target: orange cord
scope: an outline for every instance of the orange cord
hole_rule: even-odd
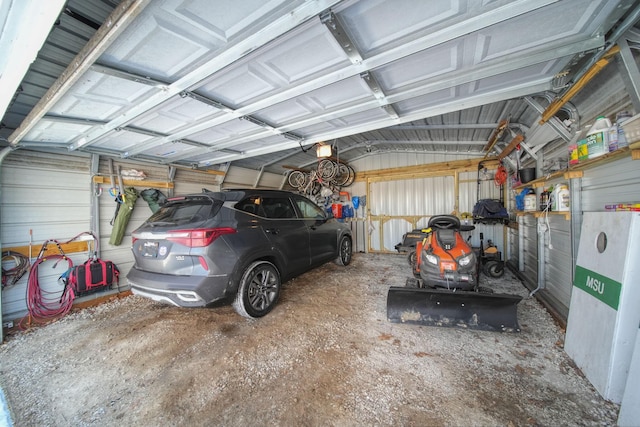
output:
[[[497,170],[494,179],[496,186],[501,186],[506,182],[508,174],[507,173],[506,168],[502,165],[500,165]]]

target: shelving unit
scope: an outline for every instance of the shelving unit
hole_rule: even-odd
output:
[[[569,220],[571,217],[571,213],[567,211],[539,211],[516,211],[516,215],[519,216],[532,215],[537,218],[543,217],[547,215],[554,216],[564,216],[565,220]]]
[[[640,160],[640,142],[634,142],[628,147],[624,147],[596,158],[580,162],[579,164],[570,166],[569,168],[551,173],[544,176],[520,185],[512,187],[514,190],[521,189],[528,187],[535,188],[541,188],[545,186],[547,182],[561,178],[568,180],[582,178],[585,170],[613,161],[618,160],[630,154],[633,160]],[[516,211],[516,216],[532,215],[537,218],[543,217],[546,215],[562,216],[567,220],[571,220],[571,212],[566,211],[558,212],[551,211],[547,212],[541,211]]]
[[[543,187],[546,182],[559,178],[569,179],[578,178],[582,178],[584,170],[612,161],[622,158],[630,154],[634,160],[640,159],[640,145],[638,148],[630,147],[624,147],[613,152],[608,153],[599,157],[581,162],[566,169],[558,171],[552,173],[520,185],[513,187],[514,190],[526,187],[538,188]]]
[[[122,183],[124,187],[143,187],[165,189],[170,189],[174,188],[174,184],[171,182],[161,181],[143,180],[139,180],[123,179]],[[116,185],[118,183],[111,183],[110,177],[100,176],[94,176],[92,181],[96,184],[112,185]]]

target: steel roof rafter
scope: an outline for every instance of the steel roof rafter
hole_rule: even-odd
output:
[[[510,60],[505,61],[504,58],[499,58],[475,73],[468,74],[463,71],[456,73],[450,73],[447,79],[440,80],[424,85],[419,88],[397,93],[388,97],[390,101],[397,102],[409,99],[415,96],[420,96],[456,85],[464,84],[471,81],[494,76],[526,66],[581,52],[590,47],[601,45],[604,40],[600,37],[596,37],[563,46],[546,46],[543,51],[532,54],[511,55]],[[352,114],[370,109],[377,105],[377,101],[370,101],[353,106],[319,115],[283,126],[279,129],[284,132],[307,126],[348,114]],[[417,116],[412,115],[412,119],[408,120],[404,118],[400,121],[404,123],[430,116],[427,115]],[[397,120],[391,123],[386,123],[380,127],[392,126],[398,124]],[[548,86],[543,86],[540,90],[548,90]],[[212,147],[211,151],[216,151],[217,145]],[[486,98],[492,98],[493,94],[489,93]],[[307,143],[314,143],[318,140],[311,141],[307,139]]]
[[[374,56],[365,59],[360,63],[325,74],[318,78],[282,91],[277,94],[267,97],[237,110],[239,115],[247,115],[279,103],[313,91],[345,79],[357,76],[364,72],[375,69],[427,49],[447,42],[463,36],[469,33],[498,24],[508,19],[556,2],[559,0],[521,0],[479,15],[459,24],[453,25],[423,37],[417,38],[400,46]],[[190,128],[194,133],[205,129],[226,122],[225,117],[206,120]],[[560,49],[560,46],[555,46],[546,50]]]
[[[360,76],[367,85],[378,102],[383,110],[391,117],[395,119],[399,118],[398,114],[394,107],[390,104],[381,86],[375,77],[369,70],[360,74]]]
[[[270,24],[232,45],[218,55],[214,59],[190,72],[186,75],[171,84],[163,91],[153,95],[99,128],[91,130],[75,139],[69,146],[70,151],[85,146],[90,145],[105,134],[114,129],[122,126],[174,96],[198,86],[201,82],[214,73],[256,50],[274,39],[293,29],[336,4],[340,0],[317,0],[312,2],[306,2],[281,16],[274,19]]]
[[[54,122],[63,123],[83,125],[90,125],[99,126],[108,122],[92,119],[88,119],[76,117],[53,115],[45,115],[42,119]],[[153,141],[157,141],[158,139],[167,137],[168,135],[160,132],[133,126],[124,126],[112,130],[116,132],[125,131],[150,136],[154,138]],[[178,142],[198,147],[201,147],[207,145],[200,142],[182,139],[184,140],[172,141],[173,142]]]
[[[124,0],[114,9],[108,19],[108,24],[102,25],[90,40],[80,51],[69,65],[30,112],[18,128],[8,138],[11,145],[16,146],[37,123],[73,86],[98,58],[135,19],[144,9],[151,0]]]
[[[543,78],[537,81],[517,85],[487,94],[483,94],[467,98],[462,101],[456,100],[406,115],[402,117],[401,122],[405,123],[457,110],[461,102],[464,103],[465,108],[475,107],[507,99],[523,97],[531,93],[543,92],[548,89],[550,84],[548,80]],[[316,135],[305,140],[306,146],[317,142],[341,138],[355,134],[378,129],[398,124],[396,120],[388,118],[373,122]],[[235,156],[231,155],[209,160],[200,161],[198,166],[204,166],[246,158],[294,148],[298,146],[291,143],[282,143],[247,151],[241,155]]]
[[[469,73],[462,70],[455,73],[450,73],[446,79],[441,79],[414,89],[396,93],[385,97],[388,101],[395,103],[431,93],[456,85],[460,85],[481,79],[495,76],[530,65],[581,52],[588,48],[601,45],[603,41],[599,36],[560,47],[552,45],[546,46],[544,50],[535,54],[528,54],[512,55],[510,59],[505,61],[503,57],[493,61],[475,73]],[[373,100],[317,115],[311,118],[303,119],[277,128],[282,132],[288,132],[325,121],[376,108],[379,104],[377,100]],[[407,120],[400,120],[406,122],[424,118],[429,116],[425,116]],[[213,145],[210,151],[217,151],[218,145]],[[384,127],[399,123],[396,121],[391,123],[386,123]],[[223,118],[219,118],[217,122],[223,122]],[[391,119],[399,119],[391,115]],[[547,86],[542,90],[548,90]],[[201,129],[196,125],[195,129]]]
[[[327,27],[334,38],[338,43],[352,63],[357,64],[361,63],[363,59],[356,44],[352,41],[347,32],[346,32],[339,19],[331,10],[321,13],[319,17],[321,22]]]

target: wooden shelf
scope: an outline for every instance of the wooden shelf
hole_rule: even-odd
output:
[[[88,254],[90,250],[90,242],[80,240],[66,243],[59,243],[65,255],[66,254],[85,252]],[[42,247],[42,243],[30,245],[32,246],[4,247],[2,249],[3,253],[6,251],[12,251],[17,252],[27,257],[31,256],[36,259]],[[44,257],[52,255],[56,255],[60,254],[58,247],[54,243],[50,242],[42,253]]]
[[[583,161],[566,169],[554,172],[523,184],[513,187],[513,189],[518,189],[526,187],[538,188],[544,186],[546,182],[559,178],[570,179],[583,177],[584,170],[592,168],[624,157],[630,154],[634,160],[637,159],[633,156],[640,156],[640,149],[636,149],[632,147],[624,147],[622,148],[593,159]]]
[[[167,189],[174,188],[174,184],[170,182],[161,181],[141,180],[133,180],[123,179],[123,187],[135,187],[156,188],[160,188]],[[101,176],[94,176],[93,180],[95,184],[116,185],[117,183],[112,184],[109,177]]]
[[[563,216],[566,220],[570,220],[572,214],[568,211],[546,211],[548,212],[540,211],[516,211],[516,216],[522,216],[531,215],[537,218],[544,217],[545,215],[558,216]]]

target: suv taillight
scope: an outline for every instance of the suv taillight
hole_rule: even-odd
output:
[[[235,233],[236,229],[228,227],[222,227],[220,228],[194,229],[192,230],[177,230],[169,232],[166,238],[168,240],[189,247],[205,247],[209,245],[217,238],[222,235]]]

